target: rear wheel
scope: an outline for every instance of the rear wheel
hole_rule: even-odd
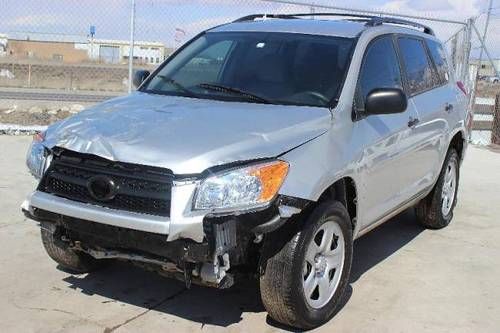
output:
[[[261,266],[260,287],[262,300],[270,316],[277,321],[287,325],[303,329],[308,329],[316,327],[328,321],[333,315],[341,303],[349,279],[352,257],[352,230],[349,215],[344,206],[338,202],[327,202],[321,204],[310,214],[303,229],[290,235],[287,241],[283,242],[283,231],[277,231],[267,239],[264,245]]]
[[[98,260],[85,253],[76,251],[73,250],[60,240],[58,240],[54,233],[55,229],[51,223],[47,223],[41,222],[41,237],[43,245],[48,255],[64,269],[73,273],[88,273],[102,267],[104,260]]]
[[[451,148],[448,153],[439,177],[434,189],[430,194],[417,205],[416,210],[417,217],[420,223],[427,228],[434,229],[438,229],[446,227],[451,221],[453,217],[453,211],[457,201],[457,196],[459,181],[459,156],[455,149]]]

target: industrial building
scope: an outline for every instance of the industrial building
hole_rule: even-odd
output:
[[[494,59],[493,61],[495,68],[493,67],[492,63],[487,59],[482,58],[484,59],[481,62],[481,67],[480,74],[484,76],[495,76],[496,74],[494,69],[500,70],[500,59]],[[474,59],[470,60],[470,65],[474,70],[474,74],[477,69],[479,63],[479,59]]]
[[[115,64],[123,64],[128,63],[130,51],[129,41],[123,40],[117,40],[97,39],[72,35],[43,34],[28,32],[17,32],[19,33],[0,34],[0,56],[18,59],[32,59],[73,64],[91,62]],[[136,41],[134,44],[134,62],[139,64],[154,65],[161,63],[172,51],[166,48],[163,43],[158,42]]]

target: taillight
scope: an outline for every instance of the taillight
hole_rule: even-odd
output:
[[[45,139],[45,131],[41,131],[43,132],[38,132],[34,134],[33,139],[34,142],[43,142]]]
[[[465,86],[463,82],[459,81],[457,83],[458,88],[465,94],[463,95],[466,95],[467,97],[468,94]]]

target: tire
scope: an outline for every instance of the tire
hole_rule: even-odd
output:
[[[103,260],[98,260],[85,253],[72,250],[64,243],[60,240],[57,240],[54,236],[53,230],[56,228],[50,223],[41,222],[41,237],[43,245],[48,255],[65,270],[72,273],[77,273],[79,274],[94,271],[103,266]]]
[[[457,195],[459,183],[459,157],[457,152],[454,148],[450,148],[445,159],[439,178],[432,192],[416,206],[416,212],[417,218],[420,224],[429,229],[440,229],[449,225],[452,221],[454,208],[457,202]],[[454,168],[454,173],[449,169]]]
[[[278,230],[267,237],[264,244],[260,266],[260,292],[263,303],[271,318],[283,324],[301,329],[310,329],[321,325],[331,319],[341,303],[346,288],[348,284],[352,260],[353,245],[351,221],[345,207],[340,202],[333,201],[320,204],[302,221],[289,221],[288,230]],[[319,249],[322,242],[330,233],[339,236],[329,247],[334,249],[338,255],[343,248],[343,255],[337,256],[339,264],[337,268],[339,272],[330,270],[330,266],[325,261],[327,257],[315,256],[315,266],[310,264],[312,253],[310,249]],[[313,286],[316,281],[326,281],[321,290],[319,285],[314,289],[306,286]],[[331,289],[325,292],[320,295],[320,291],[329,285]],[[314,290],[310,296],[306,296],[305,289]],[[303,225],[294,230],[291,225]]]

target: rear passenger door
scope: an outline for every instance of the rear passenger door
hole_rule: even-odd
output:
[[[446,134],[449,129],[448,121],[449,113],[448,109],[453,101],[447,82],[450,77],[441,72],[442,77],[439,77],[435,66],[428,51],[426,41],[418,37],[408,36],[402,36],[398,38],[398,43],[409,101],[416,109],[418,121],[411,128],[411,139],[406,141],[409,146],[401,148],[414,150],[415,154],[411,155],[405,163],[407,170],[413,178],[412,192],[420,192],[430,188],[434,183],[440,171],[442,158],[446,152]]]

